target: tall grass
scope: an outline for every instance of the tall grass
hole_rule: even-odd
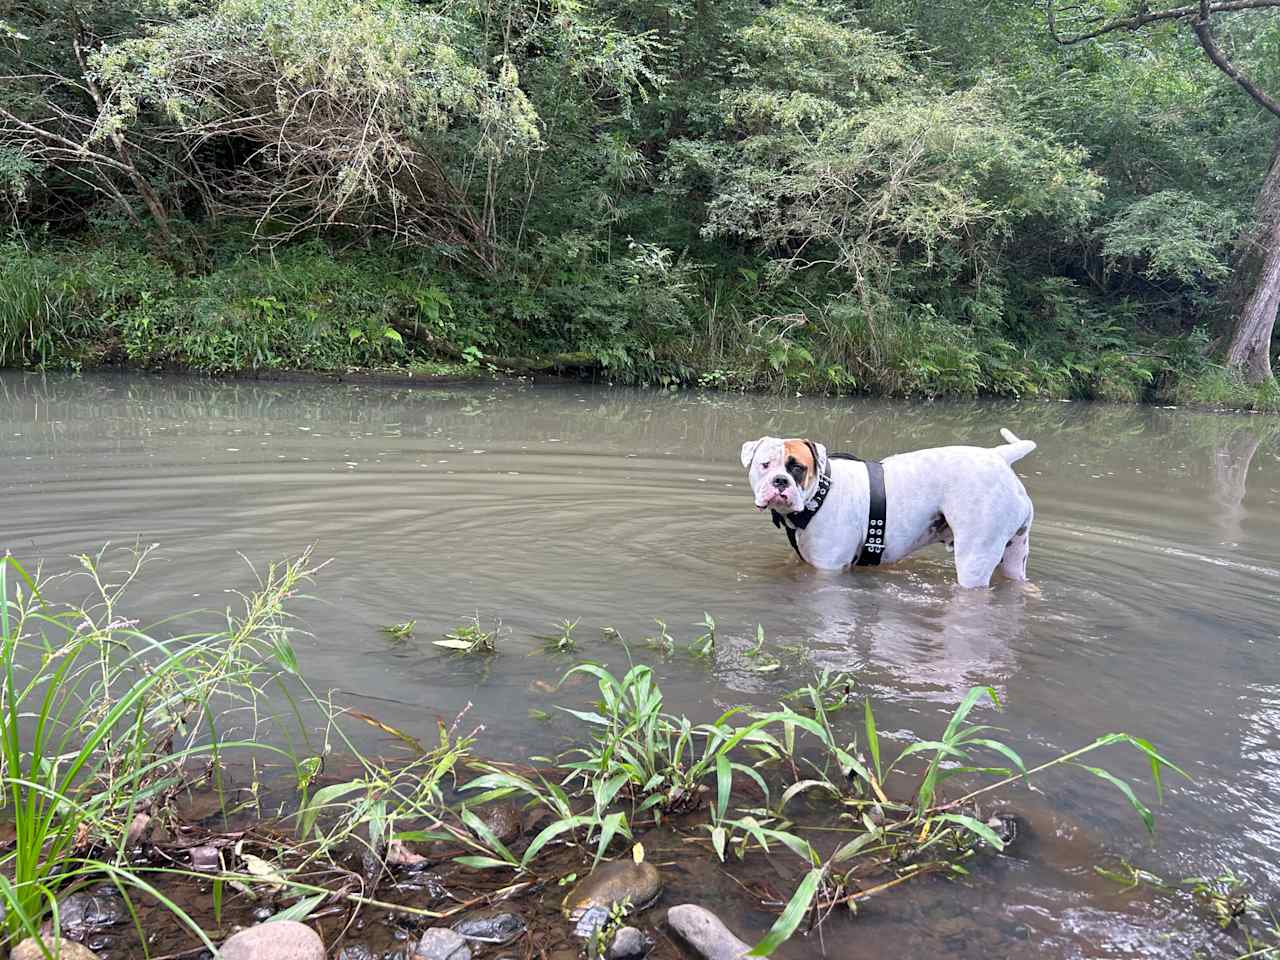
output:
[[[0,366],[38,366],[48,363],[69,345],[75,326],[72,305],[73,298],[46,261],[35,257],[3,257],[5,263],[0,266]],[[0,246],[0,257],[6,251]]]
[[[57,894],[79,878],[109,866],[113,879],[143,887],[146,883],[128,870],[125,843],[136,815],[153,813],[191,782],[195,761],[215,771],[220,753],[234,748],[290,755],[257,739],[258,700],[267,681],[296,665],[284,620],[283,601],[312,573],[308,556],[270,568],[256,591],[243,596],[243,611],[229,616],[223,631],[157,640],[120,615],[120,599],[152,554],[149,547],[124,552],[124,566],[113,566],[117,555],[81,556],[77,579],[89,583],[91,600],[85,604],[63,605],[45,599],[52,586],[8,555],[0,563],[0,812],[15,822],[14,848],[0,859],[0,872],[9,875],[0,891],[7,908],[3,928],[10,937],[31,932],[55,906]],[[248,728],[241,739],[229,739],[221,724],[233,715]]]

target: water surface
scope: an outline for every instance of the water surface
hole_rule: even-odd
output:
[[[146,619],[226,606],[226,588],[251,586],[250,568],[306,549],[333,559],[300,611],[311,634],[298,651],[314,684],[391,723],[425,736],[468,704],[485,727],[480,747],[494,756],[524,757],[561,746],[576,732],[563,720],[531,720],[590,690],[546,691],[572,661],[545,654],[539,639],[557,620],[576,620],[580,654],[625,664],[623,647],[599,633],[607,624],[633,643],[631,657],[656,664],[672,710],[706,720],[734,703],[768,704],[824,667],[852,673],[858,691],[877,700],[882,729],[932,736],[969,686],[992,684],[1007,704],[1003,715],[987,712],[1031,764],[1118,729],[1149,737],[1195,777],[1169,786],[1152,839],[1117,793],[1085,776],[1049,776],[1038,793],[1015,789],[1008,797],[1033,825],[1024,847],[964,884],[932,882],[827,927],[828,956],[866,957],[889,945],[905,959],[950,956],[1082,957],[1227,955],[1227,946],[1160,897],[1120,891],[1095,875],[1093,865],[1122,858],[1173,877],[1235,869],[1271,898],[1279,885],[1280,670],[1276,669],[1280,578],[1280,421],[1179,410],[1038,402],[941,404],[660,393],[586,387],[501,385],[425,390],[116,376],[61,378],[4,373],[0,375],[0,547],[60,570],[71,554],[138,539],[162,545],[135,600]],[[736,456],[741,441],[764,434],[806,436],[867,457],[953,442],[996,445],[1001,425],[1040,444],[1017,468],[1036,504],[1029,588],[1004,582],[982,593],[957,590],[949,554],[937,546],[893,568],[834,576],[798,566],[783,536],[755,511]],[[660,617],[683,643],[706,611],[720,622],[720,643],[710,666],[644,648]],[[449,656],[430,642],[472,616],[489,628],[501,619],[501,654],[484,666]],[[784,667],[765,674],[748,654],[759,623]],[[416,618],[414,638],[393,642],[379,626]],[[1113,770],[1140,779],[1143,768],[1123,752],[1104,759]],[[741,914],[744,929],[763,930],[767,916]],[[797,943],[783,955],[814,956],[817,944]],[[209,621],[209,614],[189,613],[173,626]],[[687,884],[714,899],[705,877]]]

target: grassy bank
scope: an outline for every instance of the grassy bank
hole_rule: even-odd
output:
[[[0,365],[50,369],[119,364],[148,368],[175,367],[213,374],[259,371],[409,370],[430,375],[558,370],[623,383],[834,394],[869,393],[908,397],[1010,396],[1194,403],[1239,409],[1280,410],[1280,386],[1251,387],[1204,358],[1207,334],[1138,334],[1069,286],[1020,291],[1021,301],[983,308],[973,303],[888,304],[873,318],[818,280],[791,277],[775,285],[746,269],[731,275],[641,248],[625,258],[599,259],[586,250],[535,275],[479,278],[417,252],[393,248],[335,249],[316,241],[253,254],[234,239],[212,245],[208,264],[179,269],[128,236],[32,248],[9,243],[0,258]]]
[[[165,925],[165,942],[208,947],[249,917],[308,919],[333,943],[374,910],[413,932],[501,901],[520,908],[535,939],[572,936],[538,893],[589,876],[604,860],[641,858],[655,838],[733,873],[757,869],[763,856],[795,886],[778,897],[772,929],[758,947],[765,956],[789,937],[818,928],[833,912],[933,875],[964,877],[1011,842],[1010,823],[993,816],[1025,782],[1050,769],[1070,768],[1113,785],[1151,829],[1153,816],[1131,785],[1082,759],[1109,746],[1131,747],[1149,762],[1157,797],[1168,762],[1145,740],[1117,732],[1033,766],[970,714],[985,700],[1000,706],[989,688],[972,689],[936,737],[897,744],[879,735],[871,702],[854,693],[854,679],[824,673],[765,711],[737,707],[707,721],[669,713],[651,668],[638,664],[619,676],[580,656],[571,623],[544,641],[548,655],[580,661],[565,672],[595,681],[597,695],[560,708],[580,726],[573,745],[555,756],[510,762],[483,756],[471,720],[442,721],[432,735],[393,728],[310,687],[287,606],[318,570],[308,557],[271,567],[216,631],[162,639],[128,618],[126,593],[144,570],[149,550],[84,556],[72,584],[40,579],[8,557],[0,565],[0,707],[6,720],[0,743],[0,821],[12,826],[0,844],[0,899],[5,905],[3,936],[11,945],[51,922],[60,928],[67,894],[107,882],[118,890],[144,949]],[[709,663],[716,656],[716,626],[711,617],[688,643],[662,631],[661,653]],[[502,657],[502,644],[478,642],[478,624],[439,641],[459,657]],[[396,760],[361,753],[350,732],[371,725],[394,739]],[[525,827],[503,837],[487,813],[502,802],[516,807]],[[598,919],[596,934],[604,937],[641,903],[620,902]],[[187,817],[193,793],[220,798],[218,816]],[[66,606],[46,598],[62,586],[88,587],[89,601]],[[421,870],[433,864],[431,883],[461,894],[426,894]],[[224,780],[229,770],[252,772],[234,791]],[[771,659],[762,635],[751,656]],[[403,638],[416,625],[388,628]]]

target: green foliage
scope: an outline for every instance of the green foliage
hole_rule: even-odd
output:
[[[1222,332],[1249,268],[1237,235],[1248,228],[1274,132],[1182,29],[1157,29],[1064,48],[1046,36],[1042,10],[1009,0],[984,5],[887,0],[856,4],[612,0],[542,7],[515,0],[428,6],[406,0],[229,0],[197,5],[136,1],[93,8],[47,0],[14,13],[0,56],[0,75],[12,82],[11,116],[0,115],[0,191],[22,243],[1,271],[0,362],[45,367],[113,359],[207,370],[405,366],[421,370],[579,367],[622,382],[835,393],[1074,396],[1129,400],[1173,395],[1203,367],[1203,330]],[[1273,10],[1224,17],[1223,36],[1240,64],[1272,84],[1280,24]]]
[[[1222,280],[1230,274],[1228,255],[1239,234],[1239,222],[1231,210],[1223,210],[1181,191],[1166,190],[1136,200],[1100,229],[1104,255],[1111,258],[1133,258],[1142,263],[1142,274],[1152,279],[1168,276],[1192,287],[1201,280]]]
[[[255,717],[258,693],[273,677],[295,669],[282,603],[310,575],[309,557],[269,569],[256,592],[243,596],[243,612],[229,614],[225,631],[163,640],[143,634],[122,612],[123,594],[140,572],[151,550],[138,548],[125,554],[123,567],[116,567],[117,555],[81,556],[79,578],[88,582],[92,599],[82,605],[62,605],[44,599],[51,586],[7,556],[0,560],[0,778],[0,806],[15,825],[14,847],[0,857],[5,934],[16,939],[38,928],[60,886],[105,870],[120,887],[123,883],[152,892],[128,867],[127,835],[136,814],[154,809],[183,787],[185,764],[203,761],[215,767],[221,750],[247,749],[285,755],[279,749],[247,739],[221,739],[214,703],[237,702]]]

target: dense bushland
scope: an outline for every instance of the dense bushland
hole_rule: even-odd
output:
[[[1275,117],[1211,62],[1185,19],[1170,18],[1070,46],[1054,40],[1042,9],[1008,1],[985,6],[886,0],[849,4],[616,0],[574,3],[245,0],[176,4],[138,0],[83,9],[67,0],[27,0],[0,21],[0,183],[10,231],[0,269],[0,360],[44,366],[115,360],[206,369],[539,365],[549,357],[620,380],[824,391],[1196,399],[1241,405],[1276,405],[1267,349],[1235,357],[1242,330],[1258,341],[1269,268]],[[1215,15],[1216,46],[1261,86],[1280,87],[1280,9]],[[1095,20],[1126,12],[1099,3]]]

